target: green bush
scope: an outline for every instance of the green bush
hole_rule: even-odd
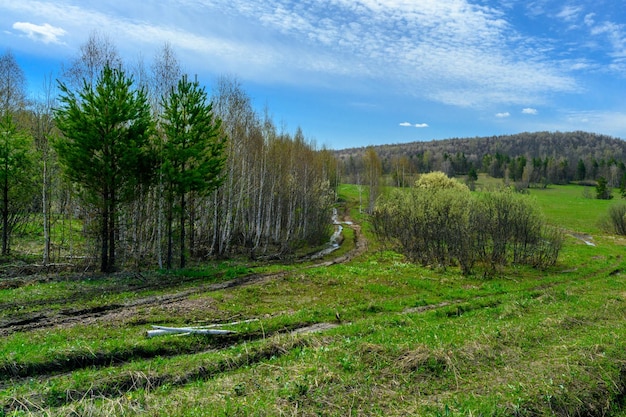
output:
[[[614,233],[620,235],[626,235],[626,203],[619,203],[609,207],[608,211],[608,215],[604,221],[604,228],[606,231]]]
[[[531,203],[528,197],[506,190],[474,195],[466,188],[452,187],[417,187],[407,190],[394,190],[387,198],[380,201],[373,214],[374,230],[382,240],[401,252],[411,260],[422,264],[442,267],[458,265],[464,274],[469,274],[477,262],[491,270],[509,264],[524,264],[539,268],[545,268],[555,263],[562,245],[562,235],[559,231],[545,226],[541,214]]]
[[[433,190],[413,188],[407,191],[395,189],[388,198],[378,204],[373,216],[376,233],[401,250],[410,260],[426,265],[435,264],[439,266],[446,266],[456,260],[463,268],[469,271],[473,264],[473,253],[466,250],[471,232],[468,205],[472,203],[469,192],[461,193],[452,189]]]
[[[475,224],[479,235],[478,242],[480,243],[477,249],[481,251],[483,258],[492,268],[497,266],[506,264],[508,259],[517,264],[526,264],[533,255],[537,244],[542,238],[542,220],[539,212],[525,196],[508,191],[498,191],[482,194],[474,212]]]
[[[427,173],[419,176],[415,183],[415,188],[426,190],[437,190],[450,189],[462,192],[466,192],[470,190],[466,185],[453,178],[449,178],[445,173],[438,171]]]

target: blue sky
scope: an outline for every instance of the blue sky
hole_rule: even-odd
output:
[[[333,149],[390,143],[503,134],[543,130],[582,130],[626,138],[626,7],[622,0],[284,0],[18,0],[0,0],[0,54],[10,49],[26,73],[30,91],[36,91],[47,74],[58,75],[61,63],[69,63],[94,29],[105,35],[116,45],[125,62],[132,64],[141,56],[149,62],[167,41],[173,48],[186,73],[195,74],[210,89],[219,75],[236,76],[260,113],[267,105],[277,124],[292,132],[300,125],[306,137]]]

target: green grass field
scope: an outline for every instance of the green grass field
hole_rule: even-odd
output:
[[[621,200],[618,190],[613,191],[614,200],[601,200],[595,199],[595,187],[572,185],[551,185],[546,188],[532,188],[527,191],[535,200],[545,216],[547,222],[573,232],[582,233],[602,233],[600,223],[609,206]],[[502,179],[491,178],[481,173],[476,184],[477,189],[494,189],[504,186]]]
[[[572,231],[583,233],[601,233],[600,221],[606,213],[609,206],[619,201],[619,194],[615,193],[616,198],[612,200],[598,200],[584,195],[585,191],[593,193],[596,192],[588,187],[573,185],[560,186],[554,185],[544,189],[532,189],[530,192],[531,196],[535,198],[539,206],[543,212],[548,222]]]
[[[358,212],[358,188],[342,185],[341,198],[346,211],[362,228],[362,234],[347,228],[342,250],[315,264],[257,266],[228,261],[170,274],[150,273],[104,276],[91,274],[19,277],[0,281],[0,415],[251,416],[620,416],[626,408],[626,239],[602,233],[597,222],[611,203],[584,198],[581,186],[555,186],[530,192],[549,222],[569,231],[558,264],[546,272],[508,266],[494,277],[462,276],[458,270],[424,268],[408,263],[401,255],[385,250],[374,239],[364,214]],[[151,326],[204,326],[216,323],[234,323],[224,327],[238,332],[222,336],[201,335],[145,337]],[[348,254],[367,239],[367,251],[345,262],[329,262]],[[590,235],[595,247],[584,243],[576,234]]]

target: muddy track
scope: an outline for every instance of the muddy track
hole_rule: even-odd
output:
[[[242,344],[272,338],[280,335],[313,333],[337,327],[337,323],[317,323],[313,325],[306,323],[297,323],[275,331],[265,332],[258,331],[241,334],[237,333],[211,336],[199,335],[187,337],[183,343],[178,343],[174,338],[170,344],[154,348],[145,346],[134,346],[118,350],[103,352],[84,351],[67,354],[42,362],[0,363],[0,390],[27,378],[37,377],[42,378],[47,378],[85,368],[92,367],[98,368],[122,365],[131,361],[145,359],[152,359],[156,357],[167,358],[196,354],[205,352],[221,350]]]
[[[199,285],[190,289],[169,294],[139,298],[123,304],[110,304],[84,309],[69,309],[51,312],[39,311],[35,313],[22,315],[0,321],[0,337],[9,335],[13,333],[45,328],[114,320],[122,311],[125,316],[130,316],[140,308],[171,305],[186,299],[196,294],[262,283],[280,279],[293,272],[289,271],[276,272],[260,274],[250,274],[223,282]],[[347,262],[365,252],[367,248],[367,243],[358,224],[348,224],[354,231],[355,240],[353,249],[344,255],[325,261],[316,262],[302,267],[304,269],[326,266]]]
[[[316,333],[337,327],[337,323],[317,323],[312,325],[308,324],[299,324],[270,333],[251,333],[244,335],[231,334],[211,337],[209,346],[205,337],[199,336],[196,348],[189,346],[183,350],[175,346],[157,351],[136,350],[116,353],[84,355],[43,364],[34,364],[13,369],[0,369],[0,389],[32,377],[53,378],[58,375],[87,367],[105,367],[122,365],[130,360],[152,358],[156,356],[163,357],[181,356],[223,349],[242,343],[263,339],[268,341],[266,344],[246,351],[245,355],[208,362],[183,372],[154,374],[135,371],[125,371],[112,377],[93,382],[87,390],[67,390],[63,392],[52,390],[44,394],[32,394],[22,397],[15,397],[7,403],[0,405],[0,410],[7,414],[17,411],[30,411],[44,407],[59,407],[85,397],[116,398],[135,390],[151,390],[164,385],[173,386],[181,386],[193,381],[211,379],[223,373],[285,355],[296,348],[322,343],[324,339],[292,338],[280,338],[279,335]]]
[[[185,284],[192,284],[207,278],[198,276],[190,277],[155,277],[147,278],[139,273],[119,273],[111,276],[110,285],[104,288],[99,286],[92,289],[82,288],[63,297],[40,298],[33,300],[20,303],[19,308],[29,308],[43,306],[53,304],[64,304],[69,301],[73,303],[83,300],[86,302],[103,294],[117,294],[125,292],[137,292],[145,290],[165,290],[170,289],[174,290]],[[43,276],[39,276],[35,278],[2,280],[5,287],[0,289],[15,288],[35,284],[44,284],[50,282],[60,281],[58,278]],[[74,276],[64,277],[61,281],[65,282],[72,281],[82,281],[90,278],[83,275],[76,275]],[[17,304],[10,302],[0,303],[0,310],[15,308]],[[220,272],[210,276],[214,279],[218,278],[224,273]]]
[[[7,414],[16,411],[23,411],[27,412],[44,407],[59,407],[86,397],[113,398],[122,396],[131,391],[140,390],[153,390],[164,385],[171,386],[182,386],[196,380],[208,380],[221,374],[264,361],[268,359],[282,356],[297,348],[311,345],[311,340],[300,338],[294,338],[286,341],[272,341],[260,348],[250,351],[245,355],[232,359],[225,359],[221,361],[206,363],[201,366],[190,369],[186,372],[173,374],[153,374],[131,371],[98,381],[94,382],[88,390],[80,391],[49,392],[45,394],[37,394],[27,397],[15,398],[9,403],[0,405],[0,410]]]

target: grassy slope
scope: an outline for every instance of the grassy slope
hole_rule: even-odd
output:
[[[532,192],[549,220],[572,231],[594,234],[595,247],[569,236],[558,265],[548,272],[511,268],[503,271],[497,278],[463,277],[455,270],[430,270],[406,263],[400,255],[380,249],[370,236],[369,253],[349,263],[315,268],[292,268],[292,272],[260,284],[218,291],[200,292],[185,301],[192,307],[182,309],[177,303],[135,310],[132,317],[10,334],[0,340],[0,365],[7,372],[27,374],[24,378],[0,376],[0,402],[7,413],[19,415],[25,409],[53,415],[190,415],[259,415],[382,415],[604,415],[620,412],[626,383],[626,271],[623,258],[625,242],[612,236],[601,236],[589,219],[602,213],[607,203],[584,199],[579,188],[554,187]],[[70,303],[38,306],[32,302],[43,297],[62,299],[64,294],[83,293],[90,286],[102,288],[103,280],[33,284],[16,290],[0,290],[0,302],[31,300],[24,308],[68,309],[127,302],[156,293],[178,291],[198,282],[159,290],[109,291]],[[236,338],[178,337],[144,338],[143,333],[152,323],[177,325],[197,321],[230,321],[250,318],[261,320],[232,326],[241,332]],[[288,330],[312,323],[335,322],[337,312],[342,320],[338,327],[316,334],[291,334]],[[204,271],[211,280],[244,272],[229,264]],[[359,198],[355,187],[342,187],[344,198],[352,203]],[[20,312],[3,310],[0,319]],[[352,216],[362,218],[353,204]]]
[[[619,198],[619,194],[615,189],[613,193],[615,200],[600,200],[592,198],[595,194],[595,188],[572,185],[552,185],[547,188],[533,188],[528,191],[540,207],[548,222],[573,232],[582,233],[601,233],[600,222],[609,205],[614,204]],[[503,183],[502,179],[496,179],[481,174],[476,185],[477,189],[489,189],[501,187]]]
[[[584,194],[585,189],[593,195],[596,190],[574,185],[561,186],[555,185],[545,189],[532,189],[530,193],[536,199],[544,214],[550,223],[555,224],[574,232],[596,234],[601,232],[600,224],[602,216],[606,214],[608,208],[611,204],[615,204],[615,200],[601,200],[585,197]],[[556,200],[559,204],[554,204]],[[619,196],[616,192],[614,195]]]

